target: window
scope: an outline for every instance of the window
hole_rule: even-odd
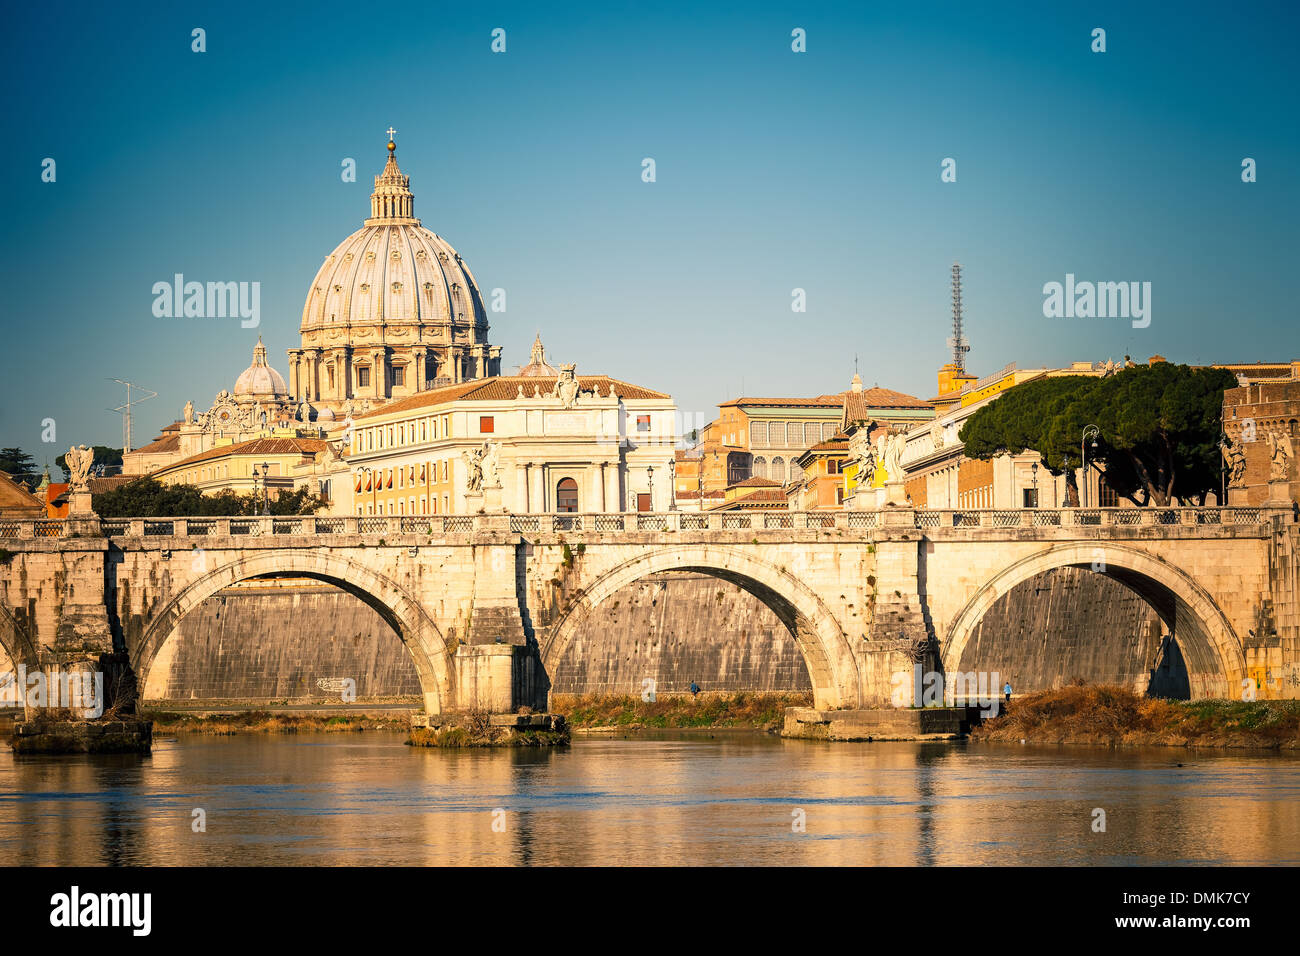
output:
[[[750,422],[750,441],[751,447],[765,447],[768,443],[768,425],[764,422]]]
[[[481,434],[494,433],[494,416],[480,416],[479,423],[479,430]]]
[[[578,487],[576,481],[571,478],[564,478],[558,483],[556,491],[556,501],[557,511],[563,513],[574,513],[578,511]]]
[[[1022,490],[1023,498],[1023,507],[1028,508],[1038,508],[1038,493],[1037,489],[1030,488]]]
[[[448,479],[448,461],[444,460],[442,464],[442,479],[445,483]]]
[[[755,477],[764,478],[768,478],[768,465],[766,459],[761,456],[754,457],[753,470]]]
[[[839,459],[827,459],[827,474],[832,475],[836,475],[842,473],[843,460]]]
[[[836,488],[836,505],[843,505],[845,500],[845,492],[843,487]]]
[[[647,512],[651,511],[651,496],[647,493],[638,493],[636,497],[637,507],[637,512]]]
[[[357,386],[363,388],[370,386],[370,369],[367,367],[357,367]]]
[[[650,432],[650,415],[637,415],[637,432]]]
[[[834,437],[836,426],[832,423],[822,423],[821,428],[821,436],[822,440],[828,440]]]
[[[395,366],[392,370],[392,384],[395,386],[404,386],[405,366]]]

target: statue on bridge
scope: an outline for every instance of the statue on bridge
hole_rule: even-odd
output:
[[[1266,435],[1270,450],[1271,460],[1270,481],[1287,481],[1289,477],[1289,467],[1293,454],[1292,438],[1288,431],[1283,430],[1269,431]]]
[[[1244,487],[1244,475],[1246,464],[1244,451],[1240,443],[1235,443],[1230,446],[1225,442],[1219,446],[1228,471],[1228,488],[1239,488]]]
[[[472,492],[481,492],[485,487],[500,488],[499,469],[499,445],[491,441],[484,441],[483,447],[463,452],[463,456],[467,464],[467,491]]]
[[[88,489],[88,478],[94,457],[94,452],[83,444],[79,446],[74,446],[69,449],[65,456],[71,489],[75,491],[83,491]]]

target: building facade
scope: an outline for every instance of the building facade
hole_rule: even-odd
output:
[[[676,409],[669,395],[604,376],[578,376],[569,364],[554,378],[531,374],[491,378],[433,389],[357,417],[345,459],[353,477],[353,513],[361,515],[461,514],[487,510],[521,512],[608,512],[669,510],[673,499]]]

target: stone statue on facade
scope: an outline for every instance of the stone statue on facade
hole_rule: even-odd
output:
[[[195,419],[194,403],[188,399],[184,407],[183,418],[185,424],[193,424]]]
[[[572,364],[562,366],[555,388],[555,394],[560,400],[563,408],[571,408],[575,405],[580,393],[580,385],[575,374],[576,365]]]
[[[1269,481],[1286,481],[1289,477],[1289,466],[1293,453],[1293,447],[1291,435],[1286,430],[1269,431],[1266,436],[1270,450],[1271,467]]]
[[[84,445],[74,446],[69,449],[65,456],[71,489],[75,491],[82,491],[88,489],[88,478],[95,453]]]

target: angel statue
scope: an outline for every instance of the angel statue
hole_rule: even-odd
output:
[[[1284,481],[1288,479],[1289,464],[1293,454],[1292,438],[1287,431],[1269,431],[1266,436],[1270,451],[1271,460],[1270,481]]]
[[[483,484],[483,467],[482,462],[484,455],[484,449],[473,449],[462,452],[467,465],[467,490],[472,493],[481,491]]]
[[[88,475],[93,462],[94,452],[84,445],[74,446],[69,449],[65,456],[70,485],[73,490],[85,490],[88,486]]]

